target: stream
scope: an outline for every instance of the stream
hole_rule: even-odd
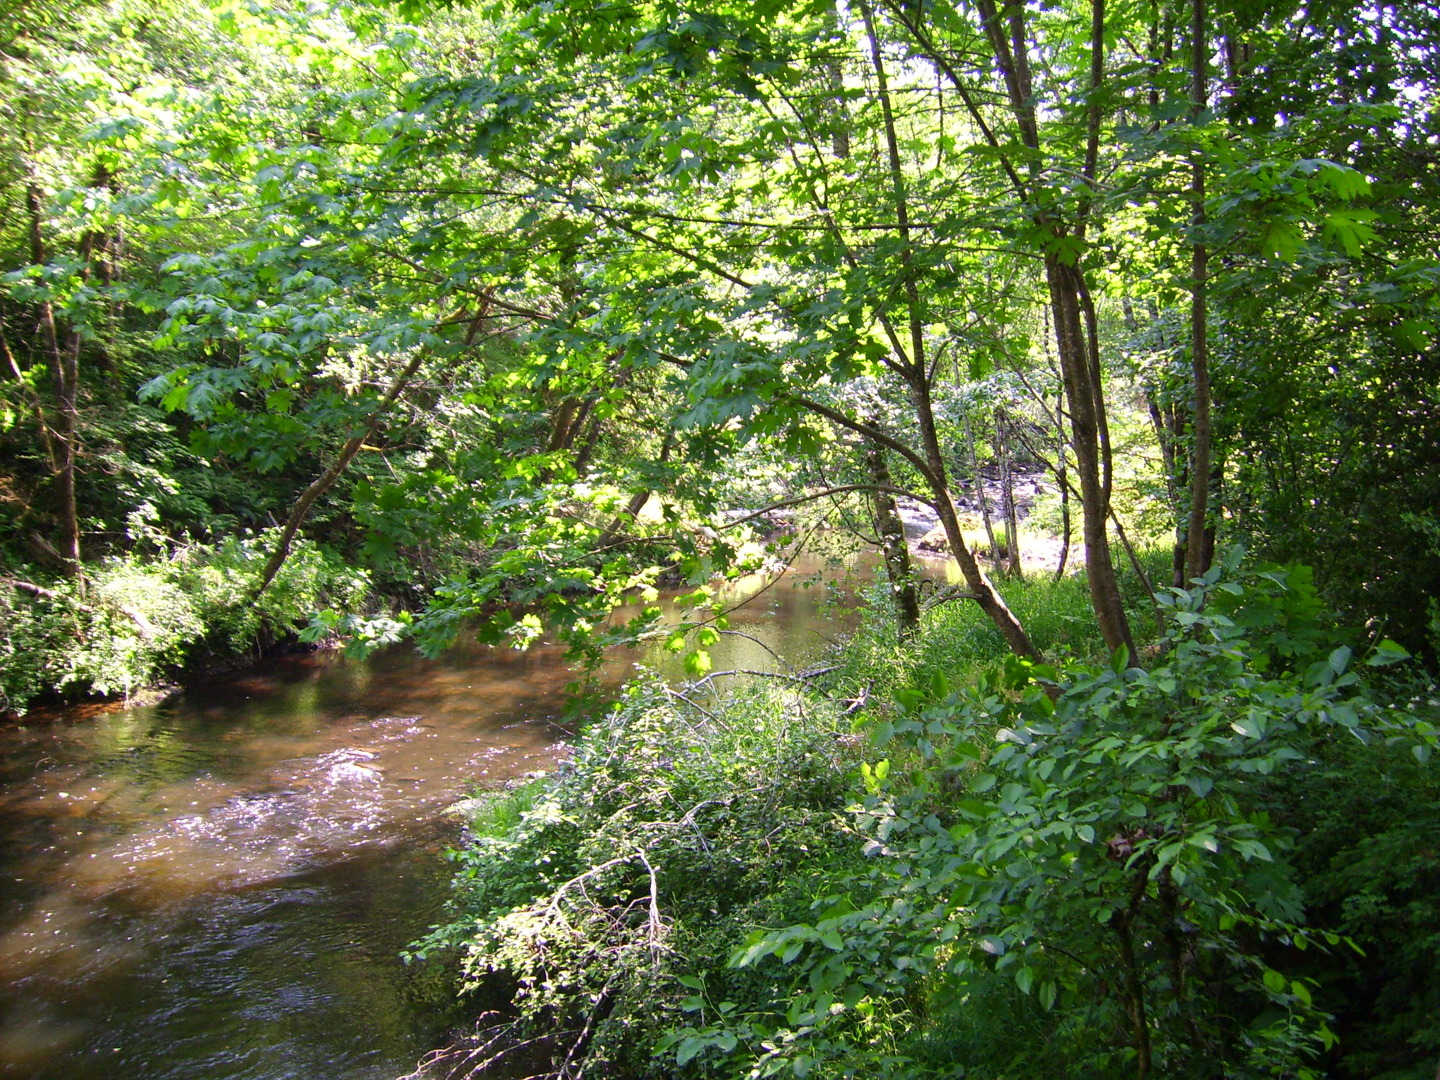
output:
[[[0,727],[0,1077],[33,1080],[387,1080],[410,1070],[458,1019],[445,971],[400,963],[398,952],[442,916],[449,868],[441,853],[459,838],[459,824],[443,810],[475,790],[553,766],[567,751],[563,688],[574,676],[555,647],[538,646],[525,653],[467,644],[429,662],[405,646],[360,661],[327,651],[270,659],[242,673],[196,683],[158,705],[121,710],[71,709],[47,720]],[[776,669],[772,650],[794,665],[809,662],[852,623],[854,597],[874,566],[868,555],[838,562],[806,556],[773,585],[757,578],[736,584],[736,601],[759,592],[730,616],[732,627],[758,639],[726,635],[712,651],[716,668]],[[642,662],[678,679],[678,661],[657,649],[613,655],[600,677],[615,688]]]

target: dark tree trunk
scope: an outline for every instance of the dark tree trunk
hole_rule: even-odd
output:
[[[1191,172],[1192,227],[1195,231],[1192,242],[1191,356],[1195,398],[1193,424],[1190,501],[1186,542],[1185,575],[1187,580],[1202,576],[1209,567],[1213,540],[1207,541],[1212,449],[1208,355],[1206,282],[1208,265],[1208,249],[1199,234],[1205,225],[1205,168],[1203,154],[1197,150],[1192,153]],[[1197,120],[1206,106],[1208,57],[1205,0],[1193,0],[1192,15],[1191,112]]]
[[[52,461],[59,523],[59,552],[65,563],[64,573],[78,582],[83,579],[76,487],[76,468],[79,428],[78,399],[80,336],[77,328],[70,326],[62,339],[51,301],[45,300],[40,305],[39,320],[48,358],[56,404],[54,421],[48,425],[53,449]],[[46,264],[46,254],[42,230],[43,204],[39,187],[33,181],[27,185],[26,194],[31,259],[37,266]],[[89,255],[82,244],[82,257]]]

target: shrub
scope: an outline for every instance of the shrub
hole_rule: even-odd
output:
[[[1313,981],[1302,973],[1303,950],[1347,950],[1340,926],[1306,926],[1291,829],[1270,813],[1277,782],[1315,770],[1320,748],[1359,739],[1402,742],[1424,763],[1435,740],[1434,726],[1372,700],[1346,647],[1316,649],[1321,633],[1300,634],[1306,590],[1290,591],[1282,570],[1222,583],[1218,567],[1201,589],[1168,593],[1172,626],[1162,658],[1147,672],[1119,657],[1108,668],[1072,664],[1055,671],[1010,659],[1002,673],[957,690],[902,694],[900,716],[875,730],[875,743],[921,757],[926,766],[896,784],[885,760],[863,770],[867,790],[852,812],[872,860],[869,872],[835,884],[808,922],[757,933],[732,962],[796,988],[785,1011],[766,1018],[714,1019],[691,1035],[713,1048],[729,1044],[729,1075],[931,1075],[924,1061],[950,1061],[942,1076],[1316,1076],[1314,1061],[1334,1040]],[[1035,1014],[1047,1014],[1041,1037],[1015,1042],[973,1023],[950,1033],[934,1024],[967,1003],[1017,1001],[1021,1028],[1040,1034]],[[870,1035],[877,1016],[902,1017],[906,1031],[878,1044]],[[1380,666],[1404,654],[1383,642],[1365,660]],[[1235,618],[1205,604],[1224,595]]]
[[[299,541],[271,586],[256,600],[252,594],[268,550],[266,534],[246,539],[228,539],[216,545],[194,545],[149,561],[135,555],[112,559],[92,570],[82,594],[71,581],[54,582],[42,596],[11,589],[0,591],[0,616],[9,631],[0,641],[0,687],[9,708],[21,712],[32,699],[46,693],[131,694],[201,656],[239,657],[254,654],[309,620],[315,610],[326,605],[355,606],[363,601],[368,585],[366,576],[311,542]]]
[[[699,704],[648,680],[629,687],[622,701],[578,740],[573,760],[537,789],[501,794],[480,815],[483,831],[453,855],[458,867],[456,918],[413,947],[414,958],[448,947],[462,951],[465,988],[482,996],[493,985],[514,988],[512,1010],[488,1017],[479,1036],[434,1056],[427,1074],[445,1075],[458,1062],[525,1060],[537,1075],[558,1075],[582,1060],[593,1075],[638,1076],[667,1071],[651,1052],[664,1031],[711,1000],[728,1011],[731,1002],[774,998],[769,980],[725,968],[724,960],[756,922],[786,922],[804,915],[827,876],[859,856],[835,823],[848,788],[846,751],[835,735],[836,714],[788,690],[758,686],[727,702]],[[519,809],[516,824],[496,830]]]

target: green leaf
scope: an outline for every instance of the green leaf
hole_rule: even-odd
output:
[[[708,1044],[707,1040],[694,1036],[690,1036],[680,1041],[676,1055],[676,1065],[684,1066],[705,1050]]]
[[[1389,639],[1382,639],[1374,648],[1365,661],[1366,665],[1374,667],[1383,667],[1410,659],[1410,654],[1399,644]]]
[[[1041,983],[1038,994],[1038,998],[1041,1005],[1047,1012],[1053,1009],[1056,1002],[1058,990],[1056,982],[1050,980],[1046,980]]]
[[[1207,776],[1193,774],[1185,778],[1184,783],[1198,798],[1204,799],[1213,788],[1213,779]]]

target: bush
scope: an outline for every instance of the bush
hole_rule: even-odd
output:
[[[623,700],[579,740],[572,761],[539,787],[494,796],[478,817],[483,834],[457,852],[457,917],[414,947],[415,958],[449,947],[462,951],[465,988],[483,997],[496,986],[513,988],[513,1007],[504,1015],[487,1014],[476,1037],[433,1057],[427,1075],[445,1075],[456,1062],[524,1060],[534,1074],[562,1074],[565,1061],[583,1061],[592,1075],[641,1076],[668,1072],[651,1051],[666,1030],[702,1008],[775,997],[768,980],[725,968],[724,960],[755,923],[782,923],[803,916],[829,874],[859,859],[855,847],[835,825],[848,788],[846,750],[836,736],[834,711],[770,686],[756,687],[725,703],[700,705],[675,695],[656,682],[628,687]],[[689,1054],[685,1063],[698,1068],[701,1054]]]
[[[875,627],[840,657],[845,693],[869,687],[865,718],[878,759],[863,760],[837,703],[767,685],[720,705],[646,682],[582,738],[573,763],[550,780],[492,798],[458,859],[459,910],[416,951],[458,948],[471,992],[513,1001],[481,1019],[475,1036],[429,1060],[426,1077],[523,1067],[527,1075],[978,1078],[1317,1077],[1320,1069],[1416,1080],[1435,1039],[1424,1020],[1437,995],[1433,847],[1429,823],[1436,789],[1434,701],[1378,688],[1404,651],[1383,640],[1358,655],[1337,639],[1305,570],[1267,567],[1242,572],[1234,555],[1193,591],[1166,590],[1167,632],[1147,670],[1121,656],[1040,667],[978,647],[963,610],[931,614],[908,652],[896,651]]]
[[[1334,1041],[1317,983],[1306,975],[1304,950],[1345,954],[1344,925],[1307,925],[1293,831],[1271,812],[1278,783],[1315,772],[1323,748],[1357,740],[1401,743],[1427,769],[1436,729],[1401,709],[1380,707],[1354,670],[1349,648],[1317,649],[1324,628],[1304,625],[1309,595],[1278,570],[1221,583],[1218,567],[1201,590],[1169,593],[1172,623],[1163,657],[1148,672],[1126,663],[1044,669],[1011,659],[1002,673],[953,692],[904,693],[899,718],[879,724],[874,742],[921,758],[926,766],[896,784],[886,760],[864,770],[867,790],[852,812],[872,858],[870,873],[836,882],[810,921],[757,933],[732,963],[797,988],[762,1039],[754,1019],[717,1020],[698,1034],[712,1046],[733,1042],[728,1075],[1011,1076],[1316,1076],[1315,1061]],[[1018,1025],[1037,1037],[1018,1041],[981,1022],[943,1029],[936,1022],[971,1006],[1002,1016],[1019,1000]],[[1383,642],[1365,660],[1380,666],[1404,654]],[[872,1038],[877,1015],[901,1030],[886,1042]]]
[[[0,618],[9,630],[0,643],[0,688],[10,709],[21,712],[31,700],[46,693],[129,695],[204,655],[232,658],[255,654],[308,621],[317,607],[359,605],[367,592],[368,578],[310,541],[299,541],[271,586],[257,600],[252,596],[273,536],[263,534],[249,539],[228,539],[216,545],[193,545],[149,561],[135,555],[112,559],[92,570],[82,593],[72,581],[54,582],[42,596],[11,589],[0,591]]]

